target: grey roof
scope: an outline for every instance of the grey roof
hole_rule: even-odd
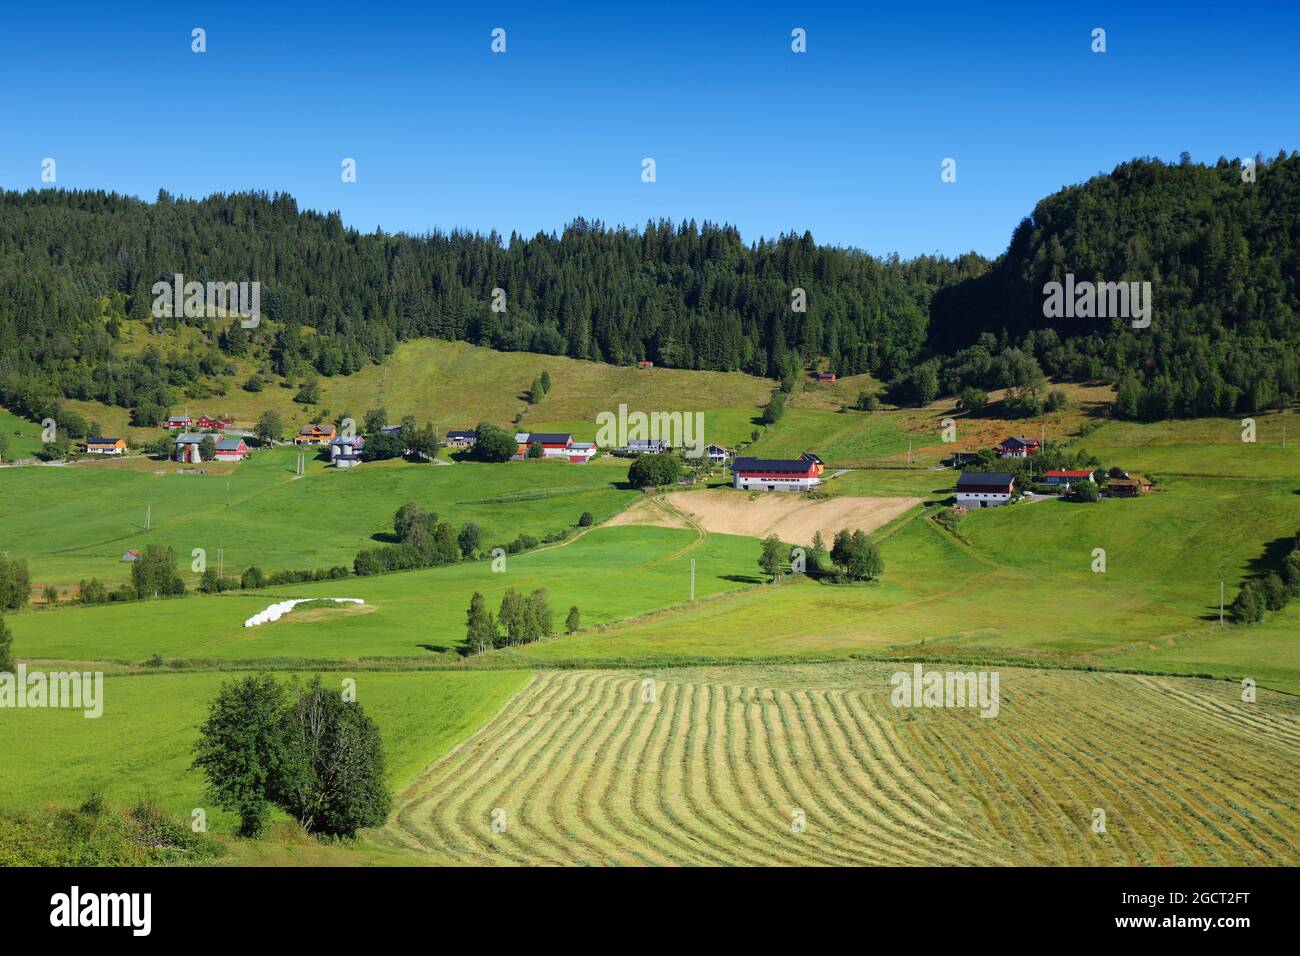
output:
[[[225,437],[216,443],[217,450],[228,450],[233,451],[238,450],[239,446],[243,444],[242,439],[238,438]]]
[[[964,485],[1008,485],[1014,481],[1014,475],[1010,473],[984,473],[975,472],[971,473],[962,473],[958,481],[958,486]]]
[[[730,467],[733,473],[738,471],[785,472],[803,474],[807,473],[812,462],[807,459],[764,459],[753,457],[740,457],[734,459]]]
[[[176,438],[175,444],[183,444],[200,443],[202,439],[209,436],[203,433],[181,433]]]
[[[451,430],[447,432],[447,439],[456,439],[477,438],[477,432],[472,430]]]
[[[88,437],[85,441],[89,444],[114,444],[121,439],[115,437]]]
[[[556,444],[564,445],[571,441],[571,434],[567,433],[527,433],[527,443]]]

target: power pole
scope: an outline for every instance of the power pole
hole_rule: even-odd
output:
[[[912,465],[912,441],[909,437],[908,463],[910,469]]]
[[[1220,626],[1223,626],[1224,622],[1224,582],[1222,578],[1220,581],[1220,614],[1219,618]]]
[[[146,505],[146,512],[145,525],[144,530],[151,530],[151,505]]]
[[[224,549],[219,548],[217,553],[218,559],[218,576],[219,578],[224,576]]]
[[[693,557],[690,561],[690,599],[692,603],[695,599],[695,560]]]

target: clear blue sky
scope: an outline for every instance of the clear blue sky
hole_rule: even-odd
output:
[[[1300,8],[1290,0],[1238,6],[1223,3],[919,2],[809,7],[805,4],[678,4],[653,0],[540,13],[522,4],[316,3],[292,13],[269,4],[8,4],[0,37],[0,187],[40,187],[41,159],[56,158],[58,187],[114,189],[152,200],[160,187],[185,196],[249,189],[289,191],[306,207],[340,211],[346,223],[364,230],[496,229],[504,234],[557,229],[576,216],[634,225],[659,217],[735,222],[746,239],[808,229],[821,242],[858,246],[876,254],[1002,252],[1014,226],[1042,196],[1141,154],[1175,160],[1184,148],[1198,161],[1300,148]],[[492,28],[507,29],[507,53],[495,56],[489,49]],[[957,183],[940,183],[942,158],[957,159]],[[790,52],[793,27],[807,29],[807,54]],[[191,53],[190,30],[206,28],[208,52]],[[340,182],[342,158],[357,159],[358,182]],[[1107,53],[1090,52],[1092,28],[1107,29]],[[656,159],[658,182],[641,182],[641,159]]]

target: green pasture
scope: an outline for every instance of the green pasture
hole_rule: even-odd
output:
[[[0,468],[0,548],[28,561],[34,584],[72,585],[95,576],[111,585],[129,580],[129,564],[121,560],[124,550],[157,543],[175,549],[183,575],[192,586],[199,576],[191,571],[192,549],[203,548],[211,564],[222,549],[226,574],[235,576],[255,563],[265,571],[350,566],[357,551],[379,545],[392,529],[392,515],[403,502],[413,501],[459,527],[469,520],[479,524],[485,546],[507,542],[523,532],[538,537],[576,523],[585,510],[601,521],[619,511],[636,493],[624,488],[625,470],[556,462],[462,463],[443,465],[397,461],[365,463],[351,471],[330,468],[309,449],[306,476],[294,478],[297,449],[282,447],[258,453],[228,474],[180,475],[174,463],[157,462],[155,471],[131,470],[111,463],[65,468]],[[148,507],[152,529],[143,530]]]
[[[507,557],[504,572],[493,572],[491,561],[474,561],[439,568],[211,596],[25,612],[7,617],[20,658],[139,662],[159,653],[166,659],[209,660],[415,658],[455,662],[461,658],[453,652],[464,636],[466,613],[473,591],[481,591],[495,612],[506,589],[546,588],[559,631],[570,606],[579,606],[584,627],[594,627],[689,601],[690,559],[696,560],[696,593],[700,599],[758,581],[758,543],[751,539],[717,534],[702,539],[690,530],[627,526],[595,529],[569,544]],[[357,597],[365,600],[365,606],[293,611],[279,621],[245,629],[242,622],[270,604],[287,597]]]
[[[165,809],[188,820],[194,808],[206,808],[209,829],[220,832],[233,830],[236,818],[205,803],[203,776],[190,768],[197,731],[220,684],[239,675],[230,673],[196,672],[105,676],[102,717],[87,720],[80,711],[52,709],[0,709],[5,746],[0,747],[0,807],[15,810],[51,801],[76,806],[93,790],[99,790],[110,803],[129,804],[143,796],[152,797]],[[356,680],[357,699],[379,726],[384,743],[388,784],[396,790],[409,784],[429,765],[493,715],[530,677],[526,671],[484,671],[472,673],[420,673],[332,672],[322,676],[323,683],[337,686],[345,676]]]

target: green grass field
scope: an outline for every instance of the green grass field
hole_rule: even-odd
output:
[[[465,614],[474,591],[481,591],[494,611],[506,589],[546,589],[559,627],[571,605],[579,606],[584,628],[594,628],[689,600],[690,559],[697,560],[696,591],[700,599],[758,581],[757,550],[753,540],[718,534],[701,539],[694,531],[645,527],[597,528],[566,545],[508,557],[505,572],[495,573],[489,560],[433,569],[276,588],[267,591],[22,613],[6,619],[25,656],[39,659],[141,661],[156,653],[170,660],[350,660],[376,658],[413,658],[454,663],[461,659],[453,650],[463,638]],[[244,629],[243,621],[283,597],[360,597],[367,603],[363,607],[294,612],[277,622]]]
[[[124,550],[158,544],[172,547],[181,561],[181,572],[191,585],[199,578],[190,568],[193,549],[204,548],[211,563],[223,548],[226,573],[236,575],[253,563],[266,570],[348,567],[359,550],[381,545],[374,535],[391,533],[393,512],[405,501],[414,501],[458,527],[470,520],[480,525],[485,546],[509,542],[522,532],[538,537],[576,523],[584,511],[601,521],[620,510],[636,493],[622,488],[627,466],[571,465],[565,462],[463,463],[447,466],[396,461],[367,463],[354,470],[338,470],[310,457],[305,477],[295,480],[296,449],[283,447],[261,452],[237,467],[218,464],[206,475],[180,475],[174,463],[111,462],[64,468],[17,468],[0,470],[0,548],[28,561],[34,584],[69,586],[94,576],[111,583],[129,581],[129,564],[120,561]],[[151,530],[144,532],[146,508],[150,510]]]
[[[0,749],[0,806],[13,809],[38,805],[48,801],[76,805],[92,790],[100,791],[109,802],[127,804],[148,795],[166,810],[188,819],[193,808],[206,808],[210,830],[231,831],[237,818],[205,803],[203,774],[190,769],[197,730],[221,682],[238,675],[213,673],[106,675],[103,716],[87,720],[80,711],[45,709],[6,710],[3,715],[7,745]],[[384,740],[388,783],[396,789],[407,785],[443,753],[496,712],[529,679],[526,672],[489,671],[474,673],[328,673],[322,681],[336,685],[345,675],[357,680],[357,699],[379,726]]]

